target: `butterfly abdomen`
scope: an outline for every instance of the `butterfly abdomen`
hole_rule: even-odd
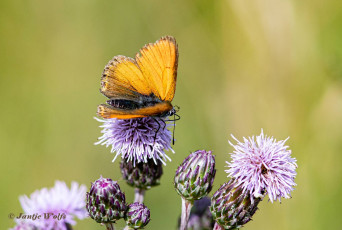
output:
[[[136,109],[142,106],[139,106],[139,103],[130,100],[120,99],[114,99],[110,100],[107,100],[107,104],[108,104],[114,107],[115,108],[123,109],[127,109],[131,110],[132,109]]]
[[[127,110],[137,109],[147,107],[153,106],[157,104],[162,102],[161,100],[157,98],[153,95],[148,96],[142,95],[141,95],[138,101],[123,99],[115,99],[107,100],[107,104],[108,104],[113,107],[116,108]]]

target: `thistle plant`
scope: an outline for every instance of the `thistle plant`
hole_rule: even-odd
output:
[[[108,229],[112,229],[112,223],[114,223],[118,220],[124,217],[127,207],[125,197],[125,193],[121,192],[120,187],[117,182],[113,181],[108,178],[103,178],[102,176],[92,184],[90,190],[87,194],[87,202],[86,207],[88,211],[90,217],[99,223],[105,224]]]
[[[202,198],[208,195],[212,188],[213,183],[216,171],[215,166],[215,157],[211,153],[211,151],[199,150],[190,154],[177,169],[176,174],[174,180],[174,185],[177,192],[182,198],[182,208],[181,223],[180,230],[186,229],[186,228],[190,213],[190,211],[194,201]]]
[[[133,161],[127,161],[123,159],[121,162],[120,167],[123,178],[129,185],[135,188],[135,202],[139,202],[142,203],[144,199],[145,190],[149,189],[160,184],[160,179],[162,175],[163,171],[161,162],[156,163],[151,159],[148,160],[147,163],[142,162],[138,163],[134,166]]]
[[[163,173],[163,170],[162,165],[160,162],[156,164],[153,160],[149,159],[146,163],[141,162],[135,165],[130,161],[122,160],[120,166],[121,171],[123,178],[130,186],[141,189],[145,189],[146,190],[151,188],[160,184],[160,179]]]
[[[268,195],[269,199],[272,203],[276,200],[281,200],[281,197],[286,198],[291,198],[290,194],[296,185],[294,181],[297,166],[296,159],[291,157],[291,152],[285,144],[288,139],[277,141],[272,137],[268,137],[264,135],[262,130],[260,135],[255,138],[254,137],[244,138],[244,142],[240,142],[232,135],[233,139],[237,141],[236,145],[229,142],[234,149],[233,154],[231,152],[232,162],[227,162],[227,167],[230,169],[226,170],[228,176],[237,180],[237,184],[242,186],[243,191],[247,191],[251,194],[251,199],[257,198],[264,195],[263,194],[265,190]]]
[[[125,216],[126,223],[128,228],[126,229],[142,229],[149,223],[150,219],[150,211],[145,205],[138,202],[136,202],[134,203],[129,205]]]
[[[216,222],[214,229],[234,229],[239,228],[249,222],[256,211],[259,203],[264,197],[267,194],[271,202],[285,198],[290,198],[290,193],[294,188],[295,185],[294,180],[296,173],[295,169],[297,168],[296,159],[291,157],[291,151],[284,145],[287,140],[277,141],[272,137],[268,137],[264,135],[262,130],[260,135],[255,138],[254,137],[244,138],[244,142],[240,142],[232,135],[233,139],[237,141],[236,145],[229,142],[231,146],[235,149],[231,154],[232,162],[227,162],[228,169],[226,171],[231,178],[229,182],[225,184],[213,195],[211,207],[211,211]]]
[[[172,135],[168,128],[171,124],[167,124],[164,128],[160,125],[165,123],[164,118],[160,118],[144,117],[146,118],[124,119],[102,119],[94,118],[104,124],[99,127],[103,128],[102,133],[103,134],[95,144],[105,145],[107,147],[111,146],[111,153],[116,152],[113,162],[120,155],[127,162],[131,161],[134,165],[141,162],[147,163],[149,159],[153,160],[156,165],[161,162],[166,166],[166,160],[171,160],[165,152],[165,151],[169,150],[174,153],[173,149],[171,147],[171,143]]]
[[[80,185],[76,182],[71,182],[71,188],[69,189],[65,182],[60,181],[56,181],[54,187],[50,188],[44,188],[40,190],[37,190],[29,196],[24,195],[19,197],[20,202],[24,212],[20,214],[22,216],[36,214],[37,219],[29,218],[16,218],[16,226],[11,230],[71,230],[74,225],[76,224],[75,217],[79,219],[83,219],[87,217],[87,212],[85,206],[86,185]],[[38,218],[39,214],[41,218]]]
[[[241,227],[248,222],[249,222],[256,211],[259,203],[262,200],[263,196],[257,198],[251,199],[250,193],[248,191],[244,191],[241,185],[239,186],[233,178],[227,183],[223,184],[214,194],[212,198],[210,210],[216,223],[225,229],[237,229]]]
[[[123,179],[131,186],[135,188],[135,193],[134,204],[139,203],[143,203],[146,191],[160,184],[160,180],[163,173],[162,165],[166,165],[166,160],[171,160],[164,151],[170,150],[174,152],[171,146],[171,132],[168,130],[169,124],[165,122],[165,118],[153,117],[143,117],[145,118],[122,119],[95,119],[104,124],[99,127],[103,128],[102,132],[103,134],[95,144],[100,144],[108,147],[111,146],[111,152],[116,152],[113,162],[119,155],[122,158],[120,166]],[[124,216],[127,222],[127,228],[130,228],[135,219],[129,219],[128,216]],[[144,211],[142,217],[146,219],[145,213]],[[132,212],[126,212],[126,214],[132,214]],[[166,124],[162,128],[161,124]],[[137,205],[130,208],[138,207]],[[149,220],[149,215],[147,219]]]
[[[122,159],[120,166],[123,179],[131,186],[135,188],[135,202],[143,202],[146,190],[154,186],[159,185],[161,176],[163,172],[162,165],[166,165],[166,161],[171,160],[165,152],[165,151],[169,150],[174,153],[173,149],[171,147],[171,142],[172,134],[168,128],[171,124],[165,123],[165,118],[160,118],[144,117],[146,118],[123,119],[102,119],[94,118],[104,124],[99,127],[103,128],[102,132],[103,134],[95,144],[105,145],[107,147],[111,146],[111,152],[116,152],[113,162],[120,154]],[[161,124],[166,124],[165,127],[161,127]]]
[[[244,138],[242,143],[232,136],[237,144],[228,143],[235,149],[231,155],[232,161],[227,163],[227,174],[230,179],[219,188],[212,196],[211,201],[206,196],[211,192],[216,172],[215,165],[215,158],[210,151],[200,150],[191,153],[176,170],[174,181],[175,190],[182,198],[182,209],[179,227],[180,230],[238,229],[246,225],[254,216],[260,203],[266,195],[272,203],[283,198],[290,198],[295,185],[296,170],[297,166],[296,159],[291,157],[291,152],[285,144],[286,140],[278,141],[272,137],[268,137],[261,132],[260,136]],[[16,226],[11,230],[72,230],[72,226],[75,225],[75,217],[82,219],[88,215],[97,222],[106,226],[107,230],[115,230],[114,224],[120,219],[124,219],[126,223],[126,229],[143,229],[151,220],[150,211],[143,203],[145,191],[159,185],[163,171],[161,158],[166,155],[162,153],[149,155],[154,151],[150,143],[146,146],[146,151],[140,150],[133,153],[125,152],[120,167],[123,179],[131,186],[135,188],[135,198],[132,204],[127,205],[125,194],[121,190],[119,184],[111,179],[101,177],[92,184],[89,192],[85,194],[85,187],[73,182],[70,190],[63,182],[56,181],[55,187],[49,189],[45,188],[34,193],[30,197],[24,196],[20,197],[20,201],[25,213],[63,213],[67,216],[61,222],[54,219],[28,220],[16,220]],[[165,135],[169,131],[161,131],[159,135]],[[131,148],[138,148],[138,145],[132,144]],[[114,139],[110,140],[118,146]],[[136,136],[143,136],[141,133]],[[105,132],[110,133],[109,129]]]
[[[194,204],[191,209],[188,223],[186,229],[189,230],[209,230],[213,229],[215,222],[212,217],[212,215],[209,208],[211,204],[211,200],[209,197],[205,197],[201,199],[194,201]],[[178,225],[180,228],[181,218],[179,218]]]

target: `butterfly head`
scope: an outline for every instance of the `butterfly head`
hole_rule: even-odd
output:
[[[179,117],[177,114],[178,110],[179,112],[179,108],[178,106],[174,106],[173,108],[172,106],[172,109],[166,112],[161,116],[163,117],[167,117],[172,116]]]

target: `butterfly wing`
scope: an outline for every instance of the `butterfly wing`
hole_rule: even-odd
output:
[[[117,108],[115,108],[111,106],[106,104],[102,104],[98,106],[98,109],[97,114],[102,117],[106,119],[112,118],[123,119],[129,119],[143,117],[154,116],[158,116],[166,111],[170,111],[172,108],[172,106],[170,102],[162,102],[152,106],[139,108],[137,109],[128,110]]]
[[[176,41],[173,37],[167,36],[163,37],[156,42],[152,44],[145,45],[136,56],[136,61],[145,79],[150,86],[153,93],[155,95],[163,101],[172,101],[175,93],[176,85],[177,74],[178,58],[178,49]]]
[[[152,92],[143,75],[141,71],[137,65],[134,59],[120,55],[114,57],[106,66],[102,75],[101,83],[101,87],[100,91],[108,98],[124,98],[133,100],[139,98],[140,94],[147,95],[151,94]]]

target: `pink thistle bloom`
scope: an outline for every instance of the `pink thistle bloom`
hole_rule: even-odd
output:
[[[87,217],[87,212],[85,208],[86,186],[84,185],[79,186],[77,182],[72,182],[70,190],[64,182],[56,181],[55,186],[49,189],[45,188],[37,190],[29,196],[24,195],[19,197],[21,205],[24,211],[23,215],[41,215],[40,219],[30,219],[24,218],[16,219],[18,225],[12,229],[17,230],[35,229],[33,230],[67,230],[69,225],[76,225],[75,217],[82,219]]]
[[[17,221],[17,225],[13,228],[9,230],[38,230],[34,225],[25,221],[26,222],[22,221]]]
[[[102,119],[94,118],[98,121],[104,123],[100,127],[104,129],[100,132],[103,134],[95,144],[105,145],[106,147],[111,146],[111,153],[116,152],[113,163],[117,157],[120,156],[127,161],[132,161],[134,165],[141,162],[147,163],[148,159],[152,159],[157,165],[157,161],[161,161],[165,165],[166,160],[172,161],[165,153],[164,150],[170,150],[174,153],[173,149],[171,147],[171,142],[172,136],[171,131],[166,128],[171,124],[166,124],[164,118],[160,118],[144,117],[146,118],[124,119]]]
[[[251,195],[251,200],[254,197],[261,197],[266,193],[267,193],[271,202],[277,200],[281,201],[281,197],[290,198],[290,194],[296,185],[293,180],[296,176],[296,167],[297,169],[296,159],[291,157],[291,151],[284,145],[288,138],[286,140],[278,141],[272,137],[264,136],[262,129],[261,134],[255,138],[253,137],[243,138],[243,142],[238,141],[232,134],[233,139],[237,141],[236,145],[232,144],[229,140],[229,144],[235,149],[231,154],[232,162],[226,162],[229,169],[224,171],[228,172],[228,177],[231,177],[237,180],[238,185],[242,186],[244,191],[249,191]]]

